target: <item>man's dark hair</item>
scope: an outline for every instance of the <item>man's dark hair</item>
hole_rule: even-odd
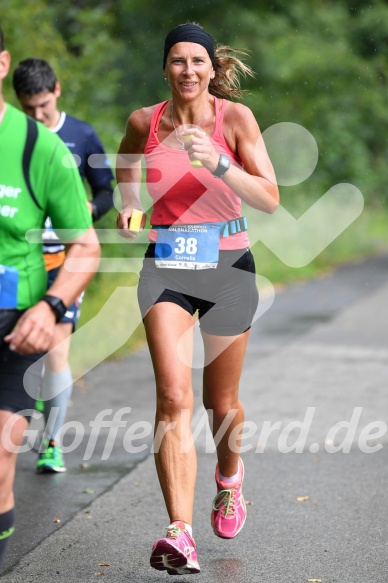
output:
[[[57,81],[57,79],[53,70],[47,62],[41,59],[33,58],[29,58],[19,63],[13,74],[13,85],[16,95],[19,96],[23,94],[28,95],[35,95],[46,91],[53,92]]]
[[[4,35],[2,30],[0,26],[0,51],[1,53],[4,49]]]

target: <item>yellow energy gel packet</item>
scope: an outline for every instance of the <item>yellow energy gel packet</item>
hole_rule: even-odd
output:
[[[191,166],[197,168],[202,168],[203,166],[202,162],[199,160],[198,160],[195,159],[190,161]],[[183,136],[184,140],[186,141],[190,140],[193,136],[194,135],[191,134]]]
[[[129,224],[129,230],[135,232],[139,232],[140,230],[142,220],[143,216],[143,211],[137,209],[133,209]]]

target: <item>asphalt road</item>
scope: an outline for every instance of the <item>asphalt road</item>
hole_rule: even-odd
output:
[[[214,474],[215,457],[204,423],[204,411],[200,402],[200,368],[194,370],[196,409],[193,422],[198,454],[198,471],[194,527],[201,572],[197,579],[207,583],[251,582],[264,583],[317,581],[343,583],[386,583],[388,579],[388,396],[388,256],[384,255],[341,267],[332,274],[276,291],[274,301],[264,292],[262,305],[268,308],[253,326],[241,386],[241,397],[246,410],[246,431],[243,442],[246,473],[243,492],[248,503],[248,518],[242,533],[230,542],[215,537],[210,526],[211,501],[215,493]],[[146,348],[123,360],[99,365],[76,387],[68,417],[72,425],[66,435],[68,473],[61,475],[39,476],[34,473],[36,454],[31,450],[20,455],[16,477],[17,529],[11,540],[2,580],[6,583],[96,581],[100,577],[115,583],[165,581],[169,576],[149,568],[149,551],[168,523],[150,451],[154,403],[153,375]],[[174,578],[182,583],[193,580],[193,575]],[[30,429],[39,430],[41,424],[37,420]]]

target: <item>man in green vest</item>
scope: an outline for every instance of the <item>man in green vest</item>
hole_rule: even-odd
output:
[[[13,488],[17,454],[34,407],[42,370],[43,356],[51,344],[56,323],[61,319],[67,308],[87,286],[99,266],[100,248],[87,204],[85,191],[75,163],[63,163],[64,158],[69,162],[74,159],[69,150],[60,139],[41,124],[28,120],[27,116],[4,101],[1,82],[8,75],[11,59],[9,52],[5,50],[3,33],[0,28],[0,292],[0,565],[8,541],[14,530],[15,512]],[[30,235],[34,230],[43,230],[47,215],[51,218],[54,229],[61,233],[69,246],[67,261],[82,261],[83,270],[67,270],[63,267],[51,287],[47,290],[47,277],[40,243],[31,240]],[[29,124],[35,133],[29,156],[26,156],[27,144],[32,134],[27,129]]]

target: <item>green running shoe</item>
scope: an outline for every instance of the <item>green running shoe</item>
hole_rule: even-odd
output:
[[[63,459],[62,450],[57,446],[55,441],[49,440],[46,450],[39,454],[37,465],[37,473],[56,473],[65,472],[66,470]]]

